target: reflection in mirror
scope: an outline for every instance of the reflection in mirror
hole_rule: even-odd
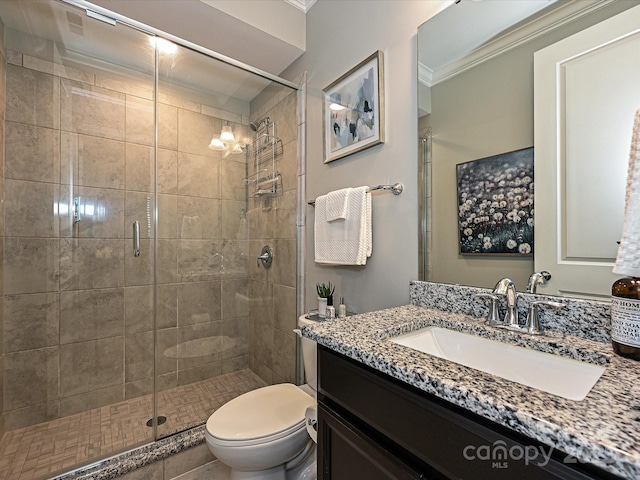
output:
[[[421,279],[432,281],[492,288],[498,279],[506,276],[514,280],[519,291],[524,291],[530,276],[535,270],[549,270],[553,277],[538,289],[538,293],[580,296],[578,292],[563,287],[553,276],[553,270],[537,263],[538,251],[531,257],[485,255],[459,256],[458,211],[456,189],[456,165],[462,163],[534,146],[534,53],[638,5],[638,0],[589,0],[570,2],[486,0],[482,2],[463,1],[449,7],[423,24],[418,30],[419,118],[420,165],[421,259]],[[621,158],[607,158],[607,166],[615,162],[626,166],[632,123],[631,117],[628,129],[619,132],[619,138],[606,140],[623,144]],[[615,202],[612,211],[623,209],[625,177],[621,175],[614,187],[602,194]],[[535,176],[536,199],[555,181]],[[602,279],[602,296],[606,297],[612,281]],[[488,24],[490,18],[492,29],[478,32],[473,26]],[[546,233],[536,229],[536,246],[540,235]],[[536,168],[541,159],[536,156]],[[620,232],[610,232],[614,238]]]

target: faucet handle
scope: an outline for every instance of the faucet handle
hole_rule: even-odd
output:
[[[535,335],[543,335],[543,329],[541,325],[539,320],[538,309],[541,306],[547,306],[555,308],[560,308],[564,306],[564,304],[558,302],[548,301],[533,301],[529,304],[527,320],[525,327],[525,331],[530,334]]]
[[[497,295],[490,293],[480,293],[473,295],[474,299],[489,299],[489,312],[485,322],[485,324],[492,326],[496,326],[503,325],[503,322],[499,318],[497,302],[499,298]]]

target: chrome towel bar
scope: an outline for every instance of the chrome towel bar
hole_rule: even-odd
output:
[[[380,185],[373,187],[369,187],[369,191],[382,190],[389,190],[395,195],[400,195],[403,191],[403,185],[400,183],[395,183],[391,185]],[[307,201],[308,205],[315,206],[315,200]]]

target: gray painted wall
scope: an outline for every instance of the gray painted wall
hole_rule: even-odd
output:
[[[315,283],[330,281],[337,284],[335,297],[345,296],[349,311],[362,312],[404,304],[409,302],[409,281],[418,278],[417,101],[417,65],[416,38],[418,26],[445,6],[445,1],[380,0],[375,2],[356,0],[320,0],[307,12],[307,51],[281,75],[292,80],[306,70],[308,75],[307,120],[307,195],[309,200],[334,189],[385,183],[403,182],[406,190],[399,197],[386,192],[374,194],[372,201],[373,219],[373,254],[364,267],[344,267],[322,266],[314,263],[313,233],[314,207],[306,208],[306,309],[317,308]],[[385,143],[328,164],[323,164],[322,89],[377,50],[384,52],[386,118],[385,127]]]

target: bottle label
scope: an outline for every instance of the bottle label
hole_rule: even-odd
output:
[[[611,336],[614,341],[629,346],[640,348],[640,300],[622,298],[613,296],[612,298],[611,311]]]

